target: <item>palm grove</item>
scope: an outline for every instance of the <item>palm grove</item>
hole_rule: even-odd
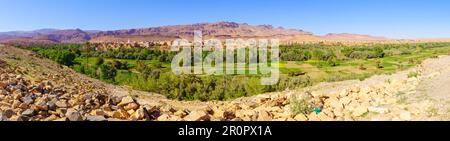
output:
[[[100,49],[89,43],[85,44],[66,44],[19,46],[19,47],[31,50],[42,56],[50,59],[60,64],[68,66],[78,72],[112,84],[130,86],[135,89],[163,94],[169,98],[181,100],[227,100],[245,96],[255,95],[267,92],[281,91],[309,86],[319,82],[328,81],[337,81],[351,79],[363,79],[375,74],[391,72],[395,70],[400,70],[416,64],[421,60],[441,54],[448,54],[450,47],[450,43],[392,44],[375,44],[347,46],[340,44],[325,45],[321,43],[317,44],[304,44],[284,45],[280,46],[281,70],[282,74],[278,84],[269,86],[260,85],[260,76],[248,74],[215,76],[189,75],[175,76],[170,69],[170,63],[177,52],[173,52],[157,48],[134,48]],[[350,68],[362,71],[361,75],[350,74],[345,77],[339,75],[347,73],[342,68]],[[312,75],[318,71],[328,75]],[[307,70],[312,66],[315,71]]]

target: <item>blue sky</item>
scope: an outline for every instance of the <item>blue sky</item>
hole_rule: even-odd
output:
[[[206,22],[229,21],[253,24],[268,24],[290,28],[302,29],[320,35],[328,33],[352,33],[367,34],[397,38],[427,38],[450,37],[450,1],[446,0],[188,0],[56,0],[0,0],[0,31],[29,30],[44,28],[56,28],[61,29],[78,28],[86,30],[107,30],[182,24],[186,24]]]

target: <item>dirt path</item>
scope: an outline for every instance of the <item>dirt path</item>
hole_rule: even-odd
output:
[[[424,75],[434,75],[432,78],[424,80],[419,84],[418,89],[418,94],[426,94],[432,98],[438,100],[450,100],[450,58],[448,57],[441,57],[438,62],[437,59],[433,59],[436,61],[428,61],[424,62],[422,66],[426,69],[435,69],[437,68],[436,72],[426,71],[425,70]]]

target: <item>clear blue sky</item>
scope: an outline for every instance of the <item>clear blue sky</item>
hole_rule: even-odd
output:
[[[450,0],[444,0],[189,0],[68,0],[0,0],[0,31],[29,30],[44,28],[56,28],[60,29],[77,28],[88,30],[106,30],[167,25],[186,24],[204,22],[229,21],[240,22],[252,24],[269,24],[291,28],[303,29],[320,35],[328,33],[351,33],[368,34],[395,38],[450,37]]]

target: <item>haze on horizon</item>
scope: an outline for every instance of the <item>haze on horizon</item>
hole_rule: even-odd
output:
[[[390,38],[450,38],[450,11],[448,7],[450,1],[444,0],[342,0],[287,0],[283,1],[271,0],[248,0],[244,1],[234,0],[209,1],[205,0],[193,0],[188,2],[181,0],[131,0],[127,1],[117,0],[42,0],[38,1],[32,0],[2,0],[0,7],[0,32],[11,31],[27,31],[45,28],[66,29],[72,29],[79,28],[85,30],[109,30],[152,27],[168,25],[174,25],[226,21],[242,23],[247,23],[253,25],[268,24],[278,27],[301,29],[319,35],[330,33],[345,33],[366,34],[376,36],[382,36]]]

